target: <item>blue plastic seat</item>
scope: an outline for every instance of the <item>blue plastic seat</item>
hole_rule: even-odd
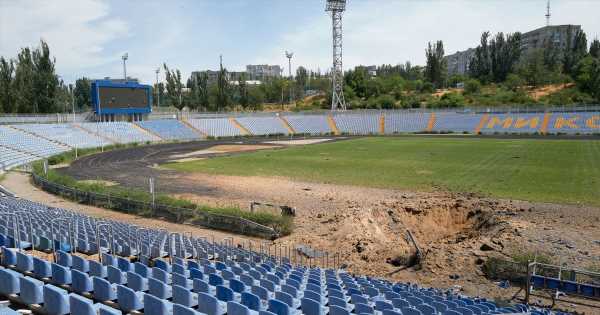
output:
[[[369,305],[360,303],[358,303],[354,304],[355,307],[354,312],[357,314],[374,314],[375,312],[373,308]]]
[[[350,311],[349,313],[347,309],[334,305],[329,307],[329,315],[350,315]]]
[[[19,278],[24,277],[19,273],[9,269],[0,269],[0,294],[5,295],[16,294],[20,293],[20,282]]]
[[[89,272],[89,262],[87,259],[77,256],[72,256],[72,270],[77,270],[85,273]]]
[[[143,304],[145,294],[142,292],[137,292],[129,288],[122,285],[117,285],[117,300],[120,309],[126,313],[128,313],[132,311],[136,311],[140,310],[144,308],[144,302]]]
[[[205,293],[198,293],[199,304],[198,305],[198,311],[205,314],[210,315],[221,315],[225,313],[225,310],[221,306],[217,299],[214,297]]]
[[[69,296],[70,313],[80,315],[96,315],[99,313],[99,309],[101,304],[94,304],[92,300],[83,297],[76,294],[71,293]]]
[[[217,299],[221,301],[226,302],[234,300],[234,293],[231,289],[221,285],[217,285],[219,286],[216,286],[216,295]]]
[[[404,315],[400,312],[396,311],[392,309],[386,309],[381,312],[382,315]]]
[[[181,286],[187,289],[191,289],[193,286],[193,280],[188,279],[186,276],[176,273],[172,273],[172,284]]]
[[[17,253],[16,249],[3,247],[1,248],[2,250],[1,265],[6,266],[12,266],[16,265],[17,259],[16,253]]]
[[[103,253],[102,256],[102,265],[107,266],[112,266],[117,267],[117,261],[115,257],[115,256],[112,255],[107,253]]]
[[[28,272],[33,270],[33,261],[32,256],[29,255],[21,252],[17,252],[16,255],[16,269],[21,272]]]
[[[149,278],[148,280],[149,294],[150,294],[161,299],[170,299],[172,296],[172,287],[161,281],[153,278]]]
[[[250,309],[255,311],[259,311],[263,310],[263,307],[260,298],[256,295],[252,293],[248,292],[245,292],[241,293],[241,304],[245,305],[246,306]]]
[[[71,286],[72,290],[80,294],[93,291],[93,284],[92,280],[88,275],[88,274],[80,271],[72,269],[71,272],[72,283]]]
[[[263,300],[267,300],[270,299],[271,294],[270,293],[267,289],[261,286],[252,286],[251,291],[251,292],[259,297]]]
[[[230,281],[229,279],[229,288],[233,290],[233,291],[237,293],[241,293],[246,291],[246,287],[244,283],[240,281],[235,279],[231,279]]]
[[[141,291],[143,292],[148,291],[148,279],[147,279],[136,273],[132,272],[128,272],[126,273],[127,281],[127,286],[131,289],[135,291]]]
[[[239,276],[239,280],[245,285],[249,287],[253,287],[251,286],[255,285],[254,278],[246,274],[243,274]]]
[[[211,274],[213,273],[209,274],[209,279],[208,283],[213,286],[223,285],[224,283],[224,281],[222,277],[216,274]]]
[[[22,277],[19,279],[20,291],[20,299],[22,303],[27,304],[43,304],[43,291],[44,283],[36,279],[28,277]]]
[[[250,315],[251,313],[250,309],[244,305],[241,304],[233,301],[229,301],[228,303],[227,301],[227,315]]]
[[[200,270],[197,268],[191,267],[193,268],[189,268],[189,278],[194,279],[199,279],[204,280],[205,278],[204,273]]]
[[[89,261],[89,272],[90,276],[92,276],[102,278],[106,278],[107,276],[107,267],[98,262],[94,261]]]
[[[172,274],[178,274],[186,277],[187,279],[190,275],[190,270],[185,267],[184,265],[175,263],[175,264],[172,265]]]
[[[381,300],[377,300],[376,302],[375,300],[375,310],[381,311],[388,310],[393,310],[394,308],[394,306],[390,303],[386,301]]]
[[[302,298],[301,301],[301,309],[303,314],[308,315],[324,315],[324,312],[325,313],[323,308],[319,302],[308,298]]]
[[[275,299],[270,299],[268,302],[268,311],[272,312],[277,315],[289,315],[291,314],[289,306],[285,302]]]
[[[437,314],[436,310],[432,306],[423,304],[421,305],[417,305],[416,308],[417,309],[424,315],[435,315]],[[481,314],[480,312],[479,314]]]
[[[54,263],[53,262],[51,266],[52,272],[52,284],[59,285],[67,285],[71,284],[72,281],[70,268]]]
[[[64,267],[69,267],[69,269],[72,265],[72,258],[71,254],[67,253],[63,251],[60,250],[56,252],[56,256],[57,260],[56,263]]]
[[[199,279],[194,279],[193,282],[193,291],[197,293],[201,293],[199,292],[210,294],[212,293],[211,287],[206,281]]]
[[[139,262],[137,262],[133,264],[133,268],[135,273],[145,278],[147,278],[149,277],[151,273],[150,271],[151,269],[145,265]]]
[[[325,304],[326,303],[326,299],[322,297],[320,293],[313,291],[309,290],[305,290],[303,293],[303,297],[305,298],[309,298],[318,302],[321,304]]]
[[[45,260],[39,258],[33,257],[33,264],[34,275],[38,278],[49,278],[52,276],[52,272],[51,263]]]
[[[453,310],[459,313],[459,314],[466,315],[474,315],[473,311],[465,307],[458,307]]]
[[[174,303],[183,305],[187,307],[194,307],[198,305],[198,294],[192,292],[187,288],[177,285],[172,285],[173,295],[173,301]]]
[[[224,280],[228,281],[232,279],[235,279],[235,274],[232,272],[228,270],[222,270],[221,272],[221,276]]]
[[[123,284],[121,285],[127,284],[127,279],[126,274],[121,271],[120,269],[113,266],[107,266],[107,279],[110,283],[117,284]]]
[[[189,308],[179,304],[173,304],[173,314],[178,315],[205,315],[202,313],[198,312],[195,310],[191,308]]]
[[[157,297],[150,294],[144,294],[144,315],[169,315],[173,314],[173,303]]]
[[[116,285],[112,284],[106,280],[98,277],[92,277],[92,281],[94,288],[93,295],[94,299],[103,302],[108,301],[112,301],[116,300],[117,296],[117,292]]]
[[[52,285],[46,284],[43,289],[43,308],[47,315],[62,315],[69,314],[70,312],[69,296],[67,291]]]
[[[167,262],[161,259],[158,259],[154,260],[154,267],[157,268],[158,268],[168,273],[171,273],[171,265]]]
[[[171,284],[172,282],[171,274],[164,270],[160,268],[155,267],[153,268],[152,269],[152,278],[154,278],[163,282],[166,284]]]

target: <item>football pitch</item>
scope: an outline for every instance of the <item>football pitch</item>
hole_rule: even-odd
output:
[[[302,181],[407,190],[430,191],[441,189],[459,192],[473,192],[492,197],[545,202],[600,206],[600,140],[498,139],[482,138],[402,137],[370,137],[364,138],[238,154],[232,156],[169,164],[165,167],[185,172],[200,172],[214,174],[250,176],[279,176]]]

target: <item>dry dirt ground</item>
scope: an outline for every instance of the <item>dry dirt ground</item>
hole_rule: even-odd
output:
[[[588,207],[535,203],[485,198],[471,194],[460,194],[442,191],[430,193],[300,182],[282,178],[224,176],[193,173],[182,174],[155,168],[155,160],[168,160],[174,153],[169,151],[162,156],[157,148],[148,148],[151,154],[140,154],[138,159],[124,152],[77,162],[66,172],[84,179],[86,174],[101,175],[101,179],[134,186],[138,183],[124,171],[135,165],[140,173],[150,171],[164,183],[168,183],[173,195],[206,204],[217,205],[235,205],[245,208],[253,201],[287,205],[297,208],[294,234],[274,241],[287,247],[303,244],[330,253],[330,258],[337,252],[348,271],[403,281],[414,281],[426,286],[446,288],[457,286],[466,294],[485,296],[489,298],[509,299],[520,290],[516,287],[502,289],[483,275],[482,264],[490,257],[508,258],[517,253],[537,253],[573,267],[588,269],[600,263],[600,209]],[[165,228],[176,231],[193,230],[199,235],[214,233],[224,237],[223,233],[177,225],[69,203],[31,187],[24,174],[8,174],[4,185],[25,198],[88,213],[92,215],[123,219],[130,223]],[[600,303],[570,300],[557,303],[559,308],[600,315]],[[399,266],[414,252],[414,247],[407,239],[407,229],[412,232],[416,241],[424,254],[420,268]],[[532,301],[544,305],[552,304],[545,294],[539,293]],[[185,150],[178,150],[176,154],[185,154]],[[215,150],[208,146],[203,149],[209,151]]]

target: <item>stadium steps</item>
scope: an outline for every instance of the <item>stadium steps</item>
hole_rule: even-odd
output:
[[[191,124],[185,119],[181,119],[180,121],[187,127],[197,134],[202,138],[207,138],[209,135],[206,133],[198,129]]]
[[[428,122],[426,131],[430,132],[431,131],[432,131],[435,126],[436,120],[436,116],[434,112],[431,112],[430,115]]]
[[[73,126],[84,131],[85,132],[90,134],[101,138],[107,141],[111,144],[115,144],[119,142],[116,140],[106,136],[99,133],[97,133],[91,130],[89,130],[82,126],[78,124],[74,123]]]
[[[340,132],[335,122],[335,121],[331,115],[328,115],[327,117],[327,121],[330,128],[332,132],[336,135],[340,135]]]
[[[40,159],[44,159],[45,157],[39,155],[26,151],[21,150],[19,147],[15,146],[8,146],[0,144],[0,147],[6,148],[10,150],[16,151],[26,155],[33,156]]]
[[[242,125],[233,117],[229,117],[229,121],[237,128],[243,133],[241,134],[248,135],[252,135],[252,134],[247,128]]]
[[[286,118],[280,115],[278,115],[278,117],[281,121],[286,129],[288,130],[290,134],[295,134],[296,132],[287,120]]]
[[[164,139],[158,134],[148,129],[146,129],[142,127],[136,123],[131,123],[134,127],[135,128],[136,128],[142,132],[150,135],[153,136],[157,137],[159,140],[160,141],[164,141]]]
[[[379,133],[383,135],[384,133],[385,135],[385,114],[383,113],[381,113],[379,121]]]
[[[69,149],[72,149],[72,147],[64,143],[48,138],[42,135],[36,134],[36,133],[25,130],[12,125],[8,125],[6,126],[17,131],[31,135],[35,137],[41,138],[48,141],[63,147],[65,147]]]

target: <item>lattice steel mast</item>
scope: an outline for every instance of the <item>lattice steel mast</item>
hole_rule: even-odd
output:
[[[332,99],[331,110],[346,110],[346,105],[343,90],[343,80],[342,47],[342,17],[346,7],[346,0],[327,0],[326,7],[326,12],[328,12],[332,18],[333,51],[333,66],[331,70],[332,84]]]

